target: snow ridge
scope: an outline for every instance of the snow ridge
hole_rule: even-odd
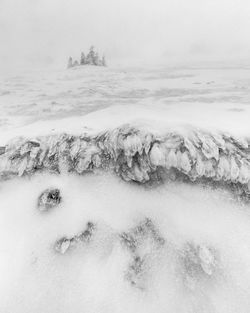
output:
[[[169,131],[162,134],[157,134],[132,125],[126,124],[112,130],[105,131],[96,135],[86,133],[79,136],[64,134],[51,135],[28,139],[19,137],[12,140],[4,147],[0,148],[0,179],[7,179],[17,176],[26,176],[41,171],[48,171],[57,173],[68,172],[74,172],[81,174],[99,169],[113,171],[126,181],[133,181],[141,184],[159,182],[170,180],[177,180],[201,183],[208,183],[212,186],[219,186],[228,188],[245,200],[250,199],[250,139],[244,138],[238,138],[229,134],[217,132],[211,132],[199,129],[190,128],[183,131],[179,130]]]

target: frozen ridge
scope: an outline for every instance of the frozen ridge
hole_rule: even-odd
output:
[[[97,134],[84,133],[78,136],[64,133],[55,135],[41,136],[34,138],[16,138],[8,142],[6,146],[0,149],[0,179],[9,179],[16,176],[28,176],[34,173],[46,171],[58,173],[67,172],[74,172],[80,174],[97,170],[97,169],[114,172],[126,181],[132,181],[143,184],[161,182],[168,180],[176,180],[202,183],[206,183],[212,186],[229,188],[239,198],[250,201],[250,138],[239,138],[226,133],[218,132],[213,132],[192,128],[187,128],[180,130],[171,130],[161,134],[148,131],[141,127],[128,124]]]

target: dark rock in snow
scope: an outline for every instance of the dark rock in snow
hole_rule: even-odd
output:
[[[126,278],[131,284],[132,285],[139,288],[140,289],[144,289],[141,283],[141,280],[143,280],[143,276],[146,270],[146,264],[145,259],[144,259],[139,256],[135,256],[133,259],[132,263],[130,264],[129,265],[128,269],[125,275]]]
[[[156,228],[152,221],[148,218],[146,218],[143,222],[139,223],[140,224],[133,228],[128,232],[123,232],[120,236],[121,241],[123,245],[125,245],[130,251],[135,252],[139,246],[143,244],[145,241],[149,240],[151,241],[158,246],[162,246],[165,242],[164,238],[160,236],[159,232]]]
[[[39,196],[37,205],[39,210],[42,211],[47,211],[52,208],[60,204],[61,200],[62,200],[59,189],[55,188],[56,189],[47,189]]]
[[[65,238],[67,237],[63,237],[56,242],[54,247],[55,251],[60,252],[58,253],[64,254],[69,248],[71,243],[71,239]]]
[[[165,240],[160,234],[158,230],[152,221],[148,217],[146,219],[130,230],[131,231],[120,233],[120,238],[122,245],[128,249],[131,254],[132,260],[129,264],[127,269],[125,273],[125,279],[130,282],[131,285],[139,289],[144,290],[146,281],[152,265],[155,261],[157,254],[164,245],[165,244]]]
[[[93,234],[96,229],[96,225],[91,222],[88,222],[84,231],[77,235],[70,238],[64,237],[63,237],[56,242],[54,247],[55,251],[61,254],[64,254],[70,247],[74,246],[79,243],[89,243],[92,238]]]

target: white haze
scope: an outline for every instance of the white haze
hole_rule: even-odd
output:
[[[0,183],[0,313],[213,313],[250,313],[250,222],[249,207],[234,201],[229,193],[178,183],[167,184],[151,189],[123,182],[115,176],[94,174],[81,176],[40,174],[29,179],[21,178]],[[225,130],[241,136],[249,133],[250,72],[247,68],[234,70],[169,69],[165,67],[147,70],[116,66],[121,64],[138,65],[144,64],[189,65],[225,64],[230,65],[249,64],[250,56],[250,0],[14,0],[0,0],[0,144],[22,134],[27,137],[58,132],[82,133],[86,130],[101,131],[135,120],[147,126],[150,132],[157,128],[161,132],[175,124],[182,123],[205,128]],[[143,290],[131,285],[124,277],[132,256],[119,243],[118,234],[137,225],[146,218],[150,218],[166,241],[160,253],[156,253],[145,276]],[[191,289],[185,280],[186,270],[180,260],[184,247],[187,243],[212,247],[219,257],[216,271],[205,279],[198,277]],[[66,71],[65,66],[69,55],[76,58],[93,44],[106,55],[109,67],[105,68],[81,67]],[[97,223],[97,234],[89,245],[80,244],[63,255],[55,253],[53,248],[56,241],[64,236],[71,237],[83,231],[88,221]],[[62,203],[51,211],[42,213],[37,210],[37,198],[48,187],[58,187],[62,195]],[[18,69],[25,69],[26,73],[17,76]]]
[[[0,0],[0,68],[4,71],[19,67],[56,65],[64,66],[68,56],[78,57],[81,50],[87,49],[93,43],[101,52],[105,52],[110,63],[118,63],[147,62],[153,64],[161,62],[172,64],[177,61],[187,64],[193,62],[232,61],[243,60],[248,63],[250,52],[250,42],[248,31],[250,24],[250,2],[246,0],[153,0],[71,0]]]
[[[0,290],[1,296],[0,311],[6,313],[69,313],[102,313],[106,312],[111,313],[135,312],[140,313],[169,312],[182,313],[195,312],[204,313],[213,312],[224,313],[249,312],[250,308],[249,290],[250,286],[250,256],[249,252],[250,232],[249,226],[250,218],[247,208],[234,204],[227,193],[216,192],[186,185],[167,185],[151,190],[125,183],[111,176],[92,175],[83,177],[69,176],[61,177],[41,175],[28,180],[16,180],[1,184],[0,239],[1,258],[0,263]],[[130,261],[128,252],[121,247],[116,236],[119,232],[126,231],[146,218],[150,217],[166,241],[164,249],[152,259],[151,267],[145,281],[144,291],[132,286],[123,277]],[[188,242],[211,246],[217,251],[219,258],[218,270],[208,280],[198,279],[192,289],[183,283],[186,272],[181,265],[179,257],[184,245]],[[89,220],[98,224],[98,232],[94,241],[88,247],[80,244],[65,255],[55,254],[53,247],[55,241],[64,236],[73,236],[82,231]],[[51,212],[40,213],[36,208],[37,196],[50,185],[62,189],[63,204]]]

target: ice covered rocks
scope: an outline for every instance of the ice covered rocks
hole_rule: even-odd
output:
[[[106,130],[100,133],[83,133],[82,135],[74,136],[65,133],[38,137],[33,139],[17,138],[7,143],[6,147],[0,148],[0,179],[9,179],[15,176],[23,176],[32,175],[36,172],[42,172],[46,171],[56,174],[71,172],[83,175],[96,170],[109,170],[126,181],[132,181],[142,184],[158,184],[172,178],[173,172],[175,180],[181,181],[213,184],[228,189],[229,184],[237,184],[248,193],[250,193],[250,160],[249,156],[250,138],[237,138],[221,132],[213,132],[200,129],[191,128],[175,130],[171,129],[162,133],[155,132],[130,124],[126,124],[112,129]],[[247,199],[243,196],[242,200]]]
[[[136,252],[137,249],[144,243],[149,240],[150,241],[158,246],[162,246],[165,242],[164,238],[161,237],[159,232],[155,226],[151,219],[147,218],[146,219],[133,228],[129,231],[128,232],[124,232],[120,235],[121,243],[128,248],[132,252]]]
[[[68,250],[71,244],[71,239],[69,239],[65,237],[62,238],[56,242],[55,246],[54,247],[55,250],[60,253],[63,254]]]
[[[127,270],[125,274],[125,278],[129,281],[131,285],[143,290],[144,288],[145,290],[144,283],[145,277],[147,269],[147,264],[146,259],[136,255],[137,256],[134,256],[132,261],[129,265]]]
[[[47,211],[59,205],[60,204],[62,199],[61,194],[59,189],[55,188],[49,188],[42,192],[39,197],[38,200],[37,206],[40,211]]]
[[[79,243],[89,243],[91,240],[94,233],[96,229],[96,225],[94,223],[90,222],[88,222],[84,231],[77,235],[69,238],[65,237],[60,238],[62,239],[57,240],[54,246],[55,251],[61,254],[65,254],[68,250],[70,248],[77,245]]]

